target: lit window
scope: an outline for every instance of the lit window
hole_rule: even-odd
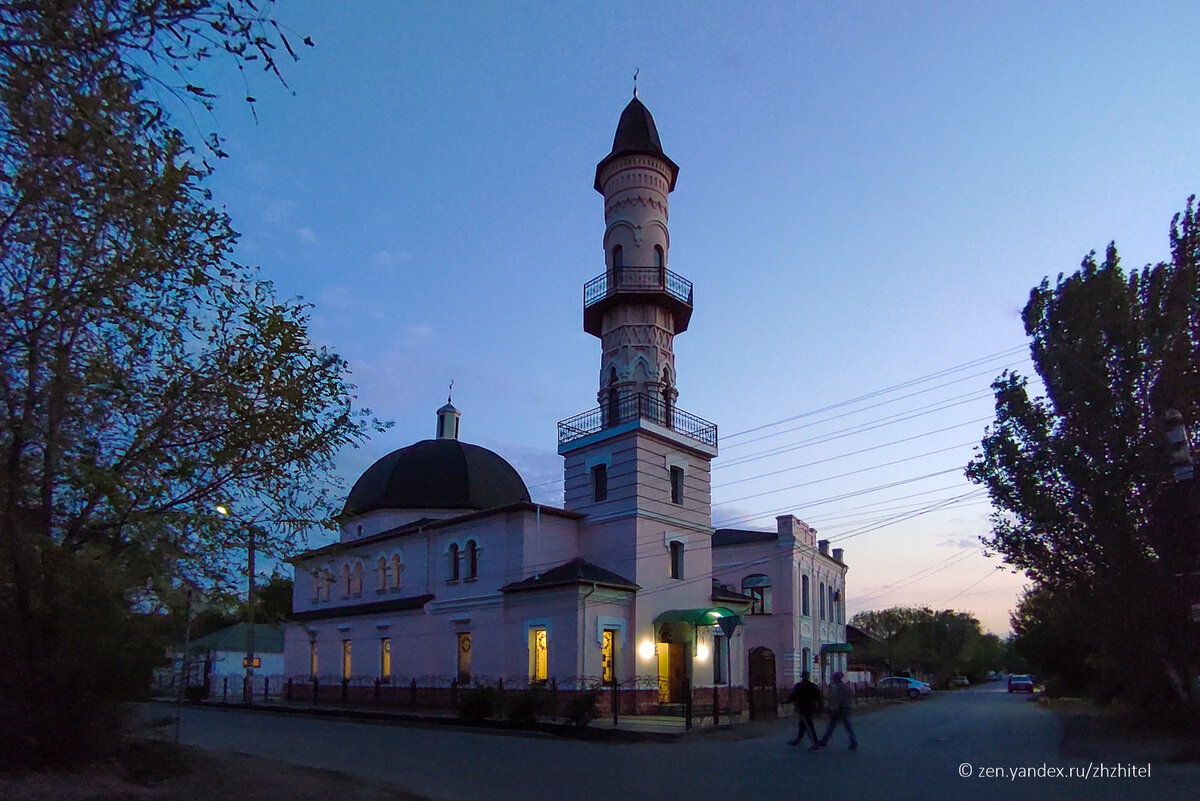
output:
[[[548,677],[548,636],[546,628],[535,628],[529,630],[529,677],[531,682],[545,682]]]
[[[380,678],[382,682],[390,682],[391,672],[391,655],[390,638],[381,638]]]
[[[607,466],[604,464],[599,464],[592,467],[592,477],[594,501],[599,502],[607,499]]]
[[[601,669],[602,681],[610,684],[615,681],[615,667],[617,630],[611,629],[604,629],[602,633],[601,652]]]
[[[350,680],[352,672],[351,641],[348,639],[342,640],[342,680]]]
[[[679,541],[672,541],[670,544],[670,559],[669,574],[671,579],[682,579],[684,576],[684,544]]]
[[[316,678],[318,671],[318,651],[315,637],[310,640],[310,676]]]
[[[684,495],[684,471],[682,467],[676,466],[670,467],[670,480],[671,502],[675,504],[682,504]]]

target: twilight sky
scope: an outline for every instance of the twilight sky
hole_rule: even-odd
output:
[[[194,125],[222,133],[229,153],[210,185],[243,235],[237,258],[260,265],[279,293],[313,302],[312,335],[349,359],[360,401],[396,427],[338,460],[348,484],[377,457],[434,433],[434,415],[452,378],[464,439],[494,449],[518,467],[538,502],[561,503],[561,459],[556,455],[555,422],[596,405],[599,341],[582,332],[582,285],[603,271],[601,198],[591,186],[639,69],[639,95],[655,117],[665,151],[681,168],[671,205],[670,268],[696,285],[691,328],[675,340],[680,408],[719,424],[722,454],[714,464],[714,524],[773,529],[775,514],[794,512],[847,552],[849,613],[904,603],[973,611],[987,628],[1003,634],[1023,581],[980,552],[989,505],[961,473],[993,412],[988,384],[1006,367],[1029,372],[1020,311],[1033,285],[1076,268],[1085,254],[1115,239],[1128,268],[1167,258],[1168,221],[1200,187],[1200,93],[1196,56],[1200,27],[1193,3],[531,3],[301,2],[280,3],[276,14],[295,37],[315,40],[285,72],[294,95],[256,78],[257,123],[239,100],[248,92],[234,70],[217,71],[218,114]]]

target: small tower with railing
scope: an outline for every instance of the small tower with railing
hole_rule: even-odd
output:
[[[687,329],[693,310],[692,283],[669,268],[668,194],[674,189],[679,167],[664,153],[652,115],[635,94],[620,116],[611,152],[597,165],[594,188],[604,196],[604,272],[584,284],[583,329],[601,340],[598,407],[558,423],[559,451],[565,458],[565,507],[588,514],[598,535],[587,539],[584,555],[648,588],[675,579],[705,575],[712,569],[708,539],[711,535],[710,461],[717,453],[717,426],[679,409],[673,338]],[[708,599],[709,588],[678,582],[678,594],[695,594],[694,606]]]

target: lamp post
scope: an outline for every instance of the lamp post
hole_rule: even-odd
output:
[[[246,638],[246,653],[243,661],[245,672],[243,682],[243,703],[250,704],[253,700],[253,679],[255,660],[255,627],[256,619],[255,596],[255,550],[254,529],[253,525],[246,525],[247,537],[248,585],[247,600],[248,624]],[[224,517],[232,516],[225,506],[218,505],[215,510]]]

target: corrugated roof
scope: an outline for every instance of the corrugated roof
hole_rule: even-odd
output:
[[[552,587],[582,584],[594,584],[611,588],[633,591],[640,589],[638,585],[627,579],[577,556],[568,562],[541,573],[537,576],[511,583],[501,588],[501,592],[514,592],[543,589]]]
[[[242,622],[192,641],[188,647],[190,653],[199,653],[214,651],[241,652],[246,650],[249,624]],[[284,649],[284,638],[285,624],[254,624],[254,652],[259,653],[281,653]]]

